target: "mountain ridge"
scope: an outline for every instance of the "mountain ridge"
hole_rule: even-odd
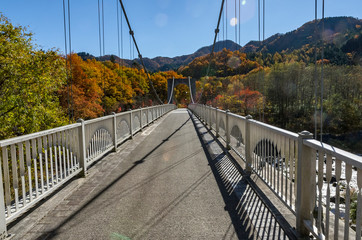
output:
[[[278,33],[273,35],[261,42],[253,40],[250,41],[242,47],[231,40],[218,41],[215,45],[215,52],[221,51],[224,48],[232,51],[239,50],[245,53],[249,53],[261,51],[273,54],[274,52],[291,51],[302,48],[304,45],[320,44],[322,38],[322,34],[316,34],[315,30],[320,30],[322,24],[321,20],[317,20],[317,26],[313,20],[305,23],[300,27],[284,34]],[[343,50],[343,46],[351,42],[351,39],[356,39],[360,41],[362,33],[362,20],[357,18],[349,17],[330,17],[324,19],[324,26],[325,30],[323,36],[326,43],[335,45]],[[196,58],[209,54],[212,50],[212,45],[202,47],[193,53],[174,57],[166,57],[158,56],[154,58],[144,58],[144,63],[147,69],[152,72],[159,71],[176,70],[183,66],[186,66]],[[121,59],[117,56],[113,55],[107,55],[99,57],[96,57],[84,52],[78,53],[83,59],[90,59],[94,58],[101,61],[110,60],[126,66],[140,65],[139,59],[130,60],[126,59]],[[352,43],[355,45],[360,43]]]

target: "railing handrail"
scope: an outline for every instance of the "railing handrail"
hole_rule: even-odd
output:
[[[68,130],[79,127],[80,125],[80,123],[73,123],[75,124],[71,124],[59,127],[41,131],[21,136],[11,138],[3,140],[0,141],[0,147],[4,147],[21,142],[27,141],[32,139],[41,137],[52,134],[67,130]]]
[[[286,137],[288,137],[294,140],[297,140],[298,138],[298,134],[281,128],[265,123],[255,120],[250,120],[250,124],[254,124],[272,131],[276,133],[278,133]]]
[[[317,150],[331,155],[337,158],[342,161],[343,161],[360,169],[362,169],[362,157],[357,155],[338,148],[322,142],[312,139],[307,139],[303,141],[303,144],[315,150]]]

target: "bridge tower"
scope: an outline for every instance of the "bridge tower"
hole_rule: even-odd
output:
[[[167,97],[168,101],[168,103],[171,103],[174,96],[174,91],[173,91],[176,86],[180,84],[184,84],[188,86],[190,91],[189,90],[190,96],[191,101],[193,104],[196,96],[196,83],[195,79],[191,79],[191,77],[186,78],[188,79],[179,79],[171,78],[173,79],[168,79],[167,83],[168,89]]]

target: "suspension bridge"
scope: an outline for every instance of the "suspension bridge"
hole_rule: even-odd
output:
[[[132,110],[85,121],[81,119],[76,123],[40,132],[0,141],[0,239],[7,239],[229,239],[301,239],[305,238],[328,239],[361,239],[362,225],[362,158],[314,139],[312,133],[305,131],[295,133],[255,120],[250,116],[242,116],[200,103],[201,96],[197,97],[195,79],[168,79],[168,95],[166,100],[160,99],[149,77],[150,87],[161,104]],[[178,109],[173,103],[174,89],[177,84],[187,84],[191,101],[187,109]],[[124,7],[120,0],[121,7],[141,63],[147,73],[142,57]],[[356,205],[356,223],[353,229],[350,224],[352,203]],[[214,46],[217,38],[224,5],[223,0],[215,32]],[[353,189],[357,189],[357,200],[351,203],[350,194]],[[100,52],[104,54],[104,40],[100,31]],[[343,184],[347,195],[342,198],[340,189]],[[72,103],[69,99],[69,113],[71,119]],[[101,30],[102,17],[100,9],[99,21]],[[210,57],[215,53],[213,47]],[[210,70],[210,64],[206,76]]]

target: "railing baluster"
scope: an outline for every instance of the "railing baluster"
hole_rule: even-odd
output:
[[[5,204],[7,208],[7,214],[9,217],[12,213],[11,212],[11,200],[10,181],[10,175],[8,163],[8,148],[3,146],[2,151],[3,166],[4,172],[4,180],[3,178],[4,183],[5,197]]]
[[[22,193],[23,206],[27,205],[26,204],[26,194],[25,177],[25,172],[24,159],[24,155],[23,142],[19,143],[18,142],[19,159],[20,175],[21,179]]]
[[[290,142],[289,138],[286,138],[285,141],[285,177],[285,196],[284,198],[286,202],[287,202],[289,206],[293,205],[291,201],[288,202],[289,198],[288,196],[290,195],[288,187],[288,181],[290,181],[289,177],[290,175],[290,165],[289,167],[290,161]]]
[[[325,235],[326,239],[329,239],[329,235],[330,233],[329,229],[330,221],[330,183],[332,175],[332,157],[328,154],[326,154],[326,174],[327,190],[326,209],[326,228]]]
[[[11,152],[12,170],[13,184],[15,203],[15,211],[18,211],[19,207],[19,195],[18,190],[19,192],[18,179],[17,162],[16,146],[13,143],[10,148],[11,148]]]
[[[62,165],[63,167],[63,178],[64,180],[67,176],[67,174],[66,161],[67,161],[66,156],[66,135],[64,130],[61,134],[62,139],[62,143],[63,159]]]
[[[35,190],[35,194],[36,198],[38,198],[39,192],[39,188],[38,175],[37,158],[38,153],[37,155],[36,139],[32,139],[32,156],[34,164],[34,174]]]
[[[45,136],[43,137],[44,151],[45,164],[46,180],[46,187],[47,187],[46,189],[48,192],[49,188],[49,170],[48,166],[49,168],[48,159],[48,154],[47,137]]]
[[[43,152],[42,143],[42,139],[40,136],[38,139],[38,151],[39,159],[40,175],[41,192],[42,195],[44,192],[44,180],[43,175],[44,177],[43,172]]]
[[[29,201],[30,203],[33,199],[33,190],[32,181],[31,164],[31,151],[30,142],[28,141],[25,142],[26,152],[26,162],[28,174],[29,190]]]
[[[356,240],[359,239],[361,239],[362,223],[362,169],[358,169],[357,172],[357,183],[358,189],[357,206],[356,225]]]
[[[345,220],[344,225],[345,223],[344,230],[344,239],[349,239],[349,231],[350,213],[350,183],[352,175],[352,165],[348,164],[346,164],[345,167],[346,185],[346,190],[345,209]]]
[[[0,155],[0,238],[1,238],[5,239],[7,235],[6,220],[6,215],[5,210],[6,204],[4,201],[6,196],[5,195],[4,190],[3,186],[4,187],[3,177],[1,163],[1,153]],[[0,149],[1,151],[1,147]]]
[[[324,165],[324,153],[321,151],[319,151],[318,160],[318,213],[317,224],[318,234],[321,234],[322,218],[323,213],[322,198],[323,179],[323,175],[324,169],[323,171]]]
[[[68,148],[69,146],[70,158],[70,173],[72,174],[74,170],[74,156],[73,154],[74,150],[73,145],[74,147],[74,131],[73,129],[68,131],[69,133],[70,142]]]
[[[62,162],[63,164],[62,156],[63,158],[62,149],[63,149],[62,146],[62,134],[61,132],[57,134],[57,141],[59,157],[58,161],[59,165],[59,183],[64,178],[63,173],[63,166]]]
[[[335,218],[334,229],[335,227],[334,235],[334,239],[338,239],[338,235],[340,212],[339,208],[340,200],[340,188],[339,186],[341,174],[341,160],[337,159],[335,161],[335,169],[336,183],[337,183],[336,188],[336,192],[335,211]]]
[[[51,182],[50,188],[54,187],[54,174],[53,157],[53,135],[50,135],[48,136],[49,140],[49,151],[50,161],[49,159],[50,163],[50,184]]]
[[[71,171],[70,161],[70,157],[69,146],[70,148],[69,144],[70,145],[69,141],[70,141],[69,131],[65,131],[64,133],[65,133],[66,146],[67,160],[67,176],[68,176],[71,174],[70,169]]]
[[[295,199],[296,191],[294,186],[295,186],[296,179],[295,178],[295,163],[296,159],[295,154],[295,142],[292,140],[290,140],[290,200],[291,206],[295,205],[297,203],[293,202],[293,199]]]

